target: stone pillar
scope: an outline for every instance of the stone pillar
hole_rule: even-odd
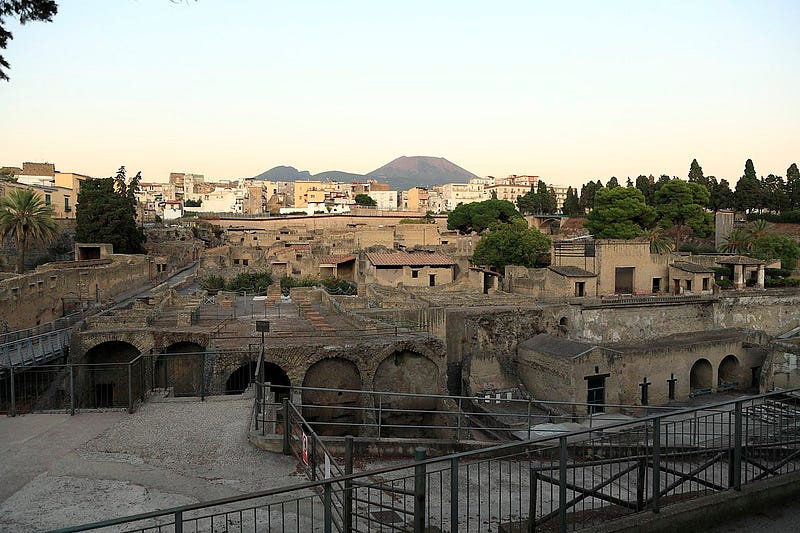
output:
[[[756,287],[760,289],[764,289],[765,287],[764,282],[765,284],[765,269],[764,265],[760,265],[758,266]]]
[[[744,289],[745,285],[743,274],[743,265],[737,264],[733,266],[734,278],[734,283],[733,285],[734,289]]]

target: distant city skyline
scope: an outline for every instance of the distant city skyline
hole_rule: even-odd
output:
[[[15,36],[4,52],[12,81],[0,85],[0,165],[50,161],[61,171],[109,177],[121,165],[151,181],[166,181],[170,172],[193,172],[218,180],[251,177],[280,164],[315,173],[332,169],[365,174],[404,154],[442,157],[478,175],[534,174],[551,183],[578,186],[590,180],[666,174],[686,178],[691,160],[696,157],[706,174],[736,182],[750,157],[759,175],[784,174],[791,163],[800,161],[800,87],[798,19],[800,4],[791,1],[753,2],[507,2],[497,5],[460,1],[384,3],[303,1],[286,3],[264,1],[220,2],[110,2],[98,0],[61,0],[53,23],[7,24]]]

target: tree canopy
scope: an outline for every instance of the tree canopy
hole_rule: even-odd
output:
[[[14,240],[18,252],[16,269],[18,273],[24,272],[25,254],[28,248],[33,242],[53,240],[57,233],[57,227],[53,217],[53,212],[51,207],[45,204],[40,196],[30,189],[13,189],[5,196],[0,198],[0,239],[10,238]]]
[[[516,265],[528,267],[536,266],[539,255],[550,249],[550,239],[535,228],[528,228],[527,222],[522,218],[516,218],[507,223],[495,223],[481,238],[475,248],[472,260],[474,264],[489,266],[501,273],[507,265]]]
[[[363,206],[372,207],[377,205],[377,202],[370,196],[366,194],[357,194],[354,199],[356,205]]]
[[[645,229],[652,227],[656,216],[652,207],[646,205],[642,192],[636,188],[616,187],[612,189],[602,188],[595,194],[594,209],[590,212],[584,225],[595,238],[608,238],[631,239],[642,235]]]
[[[76,210],[77,227],[75,236],[76,242],[112,243],[115,253],[137,254],[146,252],[143,244],[145,239],[143,231],[136,224],[136,201],[135,194],[140,178],[140,172],[127,184],[125,167],[121,166],[114,178],[88,179],[82,183]]]
[[[12,33],[5,28],[5,18],[17,18],[22,25],[33,21],[44,21],[48,22],[52,21],[52,17],[57,13],[57,4],[55,0],[0,0],[0,50],[6,49],[9,41],[13,38]],[[0,54],[0,80],[8,80],[9,78],[6,72],[10,65]]]
[[[676,178],[664,184],[655,194],[655,208],[660,226],[665,228],[676,227],[676,249],[679,249],[683,235],[687,227],[693,230],[695,234],[701,237],[708,237],[713,230],[713,215],[705,210],[711,197],[705,186],[695,182],[690,183]]]
[[[579,199],[577,194],[575,190],[570,186],[567,190],[565,199],[562,208],[562,212],[564,215],[573,216],[582,215],[584,214],[580,206]]]
[[[798,258],[800,258],[800,247],[791,237],[770,232],[765,235],[753,239],[751,255],[760,259],[780,259],[782,268],[792,270],[796,268]]]
[[[522,218],[521,214],[516,210],[514,204],[506,200],[491,199],[480,202],[461,204],[448,214],[448,229],[457,230],[464,234],[474,232],[481,233],[495,222],[507,223],[516,218]]]

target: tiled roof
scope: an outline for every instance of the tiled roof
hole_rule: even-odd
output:
[[[716,261],[719,264],[748,265],[760,265],[765,264],[764,262],[756,259],[740,255],[720,259]]]
[[[685,272],[696,273],[714,273],[714,270],[704,266],[689,262],[676,262],[671,265],[674,267]]]
[[[330,256],[325,256],[320,259],[320,264],[338,264],[345,263],[351,261],[355,261],[356,257],[352,255],[334,255]]]
[[[556,273],[566,277],[595,277],[598,275],[578,267],[570,266],[554,266],[550,265],[549,269]]]
[[[392,253],[366,253],[367,259],[375,266],[450,266],[456,264],[453,260],[444,254],[436,252],[416,252],[412,253],[406,252],[396,252]]]

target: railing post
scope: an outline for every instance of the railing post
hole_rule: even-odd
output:
[[[568,458],[567,449],[567,440],[565,436],[559,437],[559,532],[566,533],[567,529],[567,462]]]
[[[310,455],[309,459],[311,471],[311,481],[317,481],[317,448],[316,435],[311,428],[309,428],[310,438]]]
[[[741,490],[742,458],[742,443],[743,439],[742,424],[742,401],[735,402],[734,417],[734,438],[733,461],[733,488],[738,491]]]
[[[291,428],[289,406],[289,400],[287,396],[283,400],[283,419],[284,427],[283,450],[284,455],[288,455],[291,453],[290,448],[290,440]]]
[[[378,414],[377,419],[378,433],[377,438],[379,439],[381,438],[382,418],[382,395],[378,394]]]
[[[263,409],[262,396],[264,392],[264,384],[257,381],[255,385],[256,389],[256,408],[254,425],[255,427],[255,431],[259,431],[259,421],[262,414]]]
[[[353,499],[352,492],[352,480],[344,480],[343,509],[343,532],[350,533],[352,529],[352,503]],[[344,472],[346,476],[353,473],[353,436],[347,435],[345,441],[345,459]]]
[[[528,525],[527,529],[528,533],[534,533],[536,528],[536,508],[538,488],[538,471],[530,467],[530,475],[529,488]]]
[[[660,489],[661,485],[660,480],[660,453],[661,449],[660,436],[660,417],[653,418],[653,444],[652,459],[653,463],[652,488],[652,503],[651,510],[655,513],[660,512],[659,505]]]
[[[69,366],[69,376],[70,410],[70,415],[74,417],[75,411],[75,399],[74,376],[74,367],[71,363]]]
[[[15,386],[14,368],[13,365],[9,367],[10,373],[10,416],[12,417],[16,416]]]
[[[183,531],[182,515],[182,511],[176,511],[174,514],[174,532],[177,533],[182,533]]]
[[[324,520],[324,533],[332,533],[332,523],[331,500],[331,482],[329,481],[323,485],[323,498]]]
[[[458,403],[457,407],[458,411],[457,418],[457,427],[456,442],[460,441],[460,437],[462,424],[462,398],[458,397]]]
[[[425,510],[426,488],[426,464],[416,464],[415,469],[414,494],[414,533],[423,533],[425,529]],[[419,447],[415,449],[415,461],[420,462],[426,460],[426,449]]]
[[[532,404],[532,400],[533,399],[529,398],[527,409],[527,440],[531,440],[531,418]]]
[[[459,529],[459,486],[458,471],[459,463],[458,458],[453,457],[450,462],[450,533],[458,533]]]
[[[207,352],[203,351],[201,356],[200,375],[200,389],[201,401],[205,400],[206,391],[205,382],[206,353]],[[235,301],[234,306],[235,308]]]
[[[132,383],[133,383],[132,376],[132,363],[129,362],[127,366],[128,368],[128,411],[129,414],[132,414],[134,410],[133,394]]]
[[[637,511],[642,511],[645,507],[645,486],[646,480],[645,480],[647,461],[641,457],[638,461],[637,470]]]

